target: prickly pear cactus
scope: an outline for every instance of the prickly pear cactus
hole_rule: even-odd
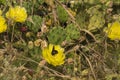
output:
[[[88,20],[89,17],[86,11],[81,11],[77,14],[76,19],[76,20],[80,27],[85,29],[88,24],[88,21],[85,20]]]
[[[95,15],[90,18],[90,22],[88,26],[88,30],[93,31],[102,27],[103,27],[104,23],[105,23],[104,16],[100,13],[97,15]]]
[[[34,15],[33,16],[32,15],[26,23],[28,27],[28,29],[34,32],[39,32],[37,31],[41,28],[42,18],[40,16]]]
[[[88,12],[90,15],[89,23],[88,28],[88,30],[92,31],[96,31],[96,30],[101,28],[101,26],[102,28],[105,23],[104,14],[105,13],[103,13],[98,10],[101,6],[97,5],[98,6],[95,6],[89,9]]]
[[[57,13],[59,21],[62,23],[66,22],[68,19],[68,15],[64,8],[62,6],[58,6],[57,9]]]
[[[66,36],[66,31],[63,29],[65,28],[63,28],[59,26],[60,27],[54,27],[49,31],[48,35],[48,39],[49,43],[56,44],[60,44],[65,40]]]
[[[66,40],[69,41],[70,41],[74,39],[78,39],[80,36],[80,32],[78,28],[73,24],[69,24],[66,28],[66,33],[67,35]]]

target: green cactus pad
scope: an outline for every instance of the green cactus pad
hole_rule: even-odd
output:
[[[40,16],[34,15],[32,16],[31,16],[29,21],[26,22],[27,25],[29,30],[33,31],[34,32],[39,32],[37,31],[41,28],[42,18]]]
[[[66,40],[69,41],[73,40],[74,39],[78,39],[80,36],[80,32],[78,28],[73,24],[69,24],[66,28],[67,35]]]
[[[57,13],[59,21],[62,23],[66,22],[68,19],[68,15],[64,8],[62,6],[58,6],[57,9]]]
[[[59,26],[60,27],[54,27],[51,29],[50,30],[48,34],[48,39],[49,43],[56,44],[60,44],[65,40],[66,36],[66,31],[63,29],[65,28],[63,28]]]

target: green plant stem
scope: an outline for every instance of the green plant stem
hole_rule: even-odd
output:
[[[11,40],[11,44],[13,42],[14,38],[14,34],[15,28],[14,30],[15,26],[15,22],[12,27],[12,31]]]

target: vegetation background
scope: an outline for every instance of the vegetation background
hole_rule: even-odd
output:
[[[113,40],[109,39],[104,31],[108,24],[116,21],[120,21],[120,0],[0,0],[0,7],[3,12],[3,16],[8,9],[10,5],[15,6],[19,5],[24,7],[27,11],[28,16],[27,20],[23,23],[16,23],[14,26],[14,32],[10,24],[6,32],[0,34],[0,80],[120,80],[120,44],[119,40]],[[42,48],[50,43],[53,44],[61,45],[65,50],[66,59],[64,64],[60,66],[53,66],[47,63],[42,57]]]

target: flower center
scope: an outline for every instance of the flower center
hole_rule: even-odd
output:
[[[51,53],[53,56],[57,54],[58,52],[58,51],[54,49],[54,45]]]

